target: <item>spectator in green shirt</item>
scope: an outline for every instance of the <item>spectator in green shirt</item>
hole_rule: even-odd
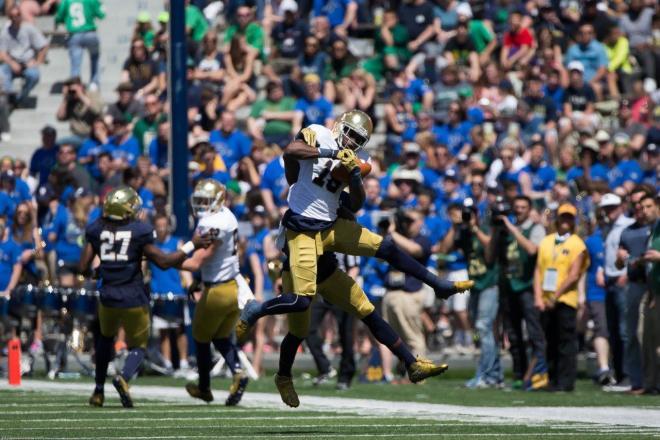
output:
[[[144,98],[144,102],[145,112],[144,116],[137,120],[133,128],[133,136],[137,139],[140,149],[141,154],[149,153],[146,150],[149,146],[151,142],[157,135],[158,126],[163,120],[167,119],[167,115],[163,111],[163,105],[155,94],[147,94]]]
[[[363,66],[365,70],[373,75],[376,80],[380,80],[387,71],[397,71],[407,64],[411,56],[408,46],[409,38],[408,32],[406,27],[399,23],[396,10],[389,10],[384,13],[381,27],[376,31],[374,49],[375,56],[365,62]]]
[[[224,43],[229,44],[234,36],[234,35],[239,34],[244,35],[247,43],[258,51],[260,59],[265,60],[264,47],[265,40],[264,35],[264,31],[260,24],[254,20],[253,10],[247,6],[241,6],[237,9],[236,18],[236,22],[228,27],[224,36]]]
[[[96,30],[95,20],[105,18],[105,12],[100,0],[63,0],[58,7],[55,17],[55,24],[64,23],[67,31],[71,34],[68,41],[68,48],[71,67],[70,77],[80,77],[83,52],[84,48],[89,52],[91,69],[90,90],[94,91],[98,89],[99,82],[98,65],[100,54],[100,44]]]
[[[283,148],[290,141],[293,135],[293,123],[296,117],[295,104],[295,99],[289,96],[285,97],[283,88],[280,83],[271,81],[266,86],[267,95],[266,99],[259,100],[253,104],[250,115],[247,122],[250,135],[255,139],[260,140],[264,140],[270,144],[274,143]]]
[[[208,22],[198,7],[190,4],[190,0],[186,0],[185,17],[185,25],[187,33],[195,43],[199,43],[207,32],[208,28]]]
[[[153,29],[150,16],[148,12],[144,11],[139,13],[136,22],[133,33],[132,41],[138,39],[143,41],[145,45],[149,52],[153,51],[154,43],[155,33]]]
[[[470,6],[466,3],[462,3],[457,6],[456,10],[459,22],[468,21],[468,32],[470,37],[479,56],[479,61],[481,65],[486,64],[490,59],[493,52],[497,46],[497,40],[491,28],[487,26],[483,20],[478,19],[474,19]]]

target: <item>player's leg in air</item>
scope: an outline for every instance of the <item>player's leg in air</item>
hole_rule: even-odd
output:
[[[114,341],[120,326],[124,328],[129,352],[121,373],[113,378],[112,383],[119,395],[122,405],[127,408],[132,408],[133,404],[128,385],[129,381],[135,376],[145,357],[150,325],[149,311],[147,306],[128,308],[121,308],[109,307],[99,304],[100,334],[96,342],[96,356],[95,389],[89,401],[91,406],[103,406],[104,396],[104,384],[106,379],[108,365],[112,358]]]
[[[210,373],[212,366],[211,343],[223,357],[233,376],[233,380],[229,390],[229,395],[225,402],[228,407],[239,403],[247,385],[248,378],[242,369],[235,344],[231,341],[230,337],[239,315],[238,302],[238,285],[234,279],[226,282],[204,287],[204,291],[202,297],[196,306],[192,324],[192,333],[197,347],[198,383],[187,383],[186,389],[190,396],[209,402],[214,401],[210,386]]]
[[[446,364],[436,365],[430,360],[414,356],[406,345],[392,328],[376,311],[364,292],[354,280],[338,268],[334,253],[325,253],[319,259],[318,293],[331,303],[354,315],[366,325],[378,341],[389,348],[405,366],[411,382],[416,383],[428,378],[442,374],[448,368]],[[292,367],[298,348],[309,332],[309,322],[310,314],[309,310],[288,315],[289,331],[282,342],[280,350],[280,359],[278,372],[275,376],[275,383],[283,401],[288,405],[294,407],[299,406],[299,400],[293,384],[292,375]],[[291,276],[289,271],[283,271],[283,288],[288,288],[291,284]]]
[[[288,249],[291,263],[292,291],[284,290],[284,294],[263,303],[252,301],[247,304],[242,313],[236,331],[238,340],[242,343],[247,337],[252,326],[261,316],[303,312],[309,307],[316,291],[317,259],[320,251],[335,251],[351,255],[379,258],[389,263],[393,268],[417,278],[434,289],[436,296],[441,299],[445,299],[456,293],[468,290],[473,285],[473,281],[447,281],[433,273],[398,246],[390,236],[383,237],[364,228],[354,221],[338,218],[331,229],[315,234],[286,231]]]

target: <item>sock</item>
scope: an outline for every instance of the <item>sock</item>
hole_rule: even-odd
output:
[[[374,336],[378,342],[388,347],[392,353],[396,355],[398,359],[404,363],[406,367],[415,362],[415,358],[406,345],[388,323],[376,312],[373,312],[361,320],[363,321]]]
[[[165,368],[169,369],[173,367],[171,360],[167,359],[164,359],[163,362]]]
[[[291,377],[292,375],[292,368],[298,348],[301,344],[303,340],[290,333],[287,333],[282,342],[280,348],[280,357],[278,375],[282,376]]]
[[[189,364],[187,359],[181,359],[179,363],[180,370],[181,369],[189,369]]]
[[[127,357],[121,374],[125,381],[128,382],[133,378],[141,364],[144,358],[146,353],[143,348],[131,348]]]
[[[454,293],[453,282],[442,279],[428,270],[420,263],[396,245],[390,236],[384,238],[378,250],[375,255],[375,257],[386,261],[396,269],[416,278],[435,289],[451,292]]]
[[[198,385],[201,391],[209,390],[210,386],[210,374],[212,358],[211,357],[211,348],[210,343],[195,341],[197,349],[197,364],[199,379]]]
[[[251,320],[253,321],[248,323],[252,325],[260,318],[264,316],[302,312],[306,310],[310,305],[312,301],[312,296],[304,296],[293,293],[286,293],[260,304],[260,311],[254,314]]]
[[[103,394],[105,381],[107,376],[107,371],[108,365],[112,358],[113,352],[113,338],[105,337],[99,334],[96,343],[96,350],[95,391]]]
[[[221,339],[214,339],[213,343],[215,347],[222,355],[226,363],[232,374],[236,374],[236,372],[241,370],[241,366],[236,346],[227,338],[223,338]]]

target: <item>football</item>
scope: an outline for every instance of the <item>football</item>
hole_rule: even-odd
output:
[[[344,183],[348,183],[349,179],[349,174],[345,167],[339,163],[334,166],[331,173],[332,178],[340,182]],[[360,160],[360,165],[361,175],[363,178],[371,172],[372,167],[368,162]]]

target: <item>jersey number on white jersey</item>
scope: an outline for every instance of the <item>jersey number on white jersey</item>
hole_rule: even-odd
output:
[[[324,166],[317,175],[317,170],[315,166],[312,182],[316,185],[320,187],[325,187],[329,192],[336,193],[339,189],[341,187],[341,183],[331,177],[330,174],[332,168],[333,162],[328,160]]]

